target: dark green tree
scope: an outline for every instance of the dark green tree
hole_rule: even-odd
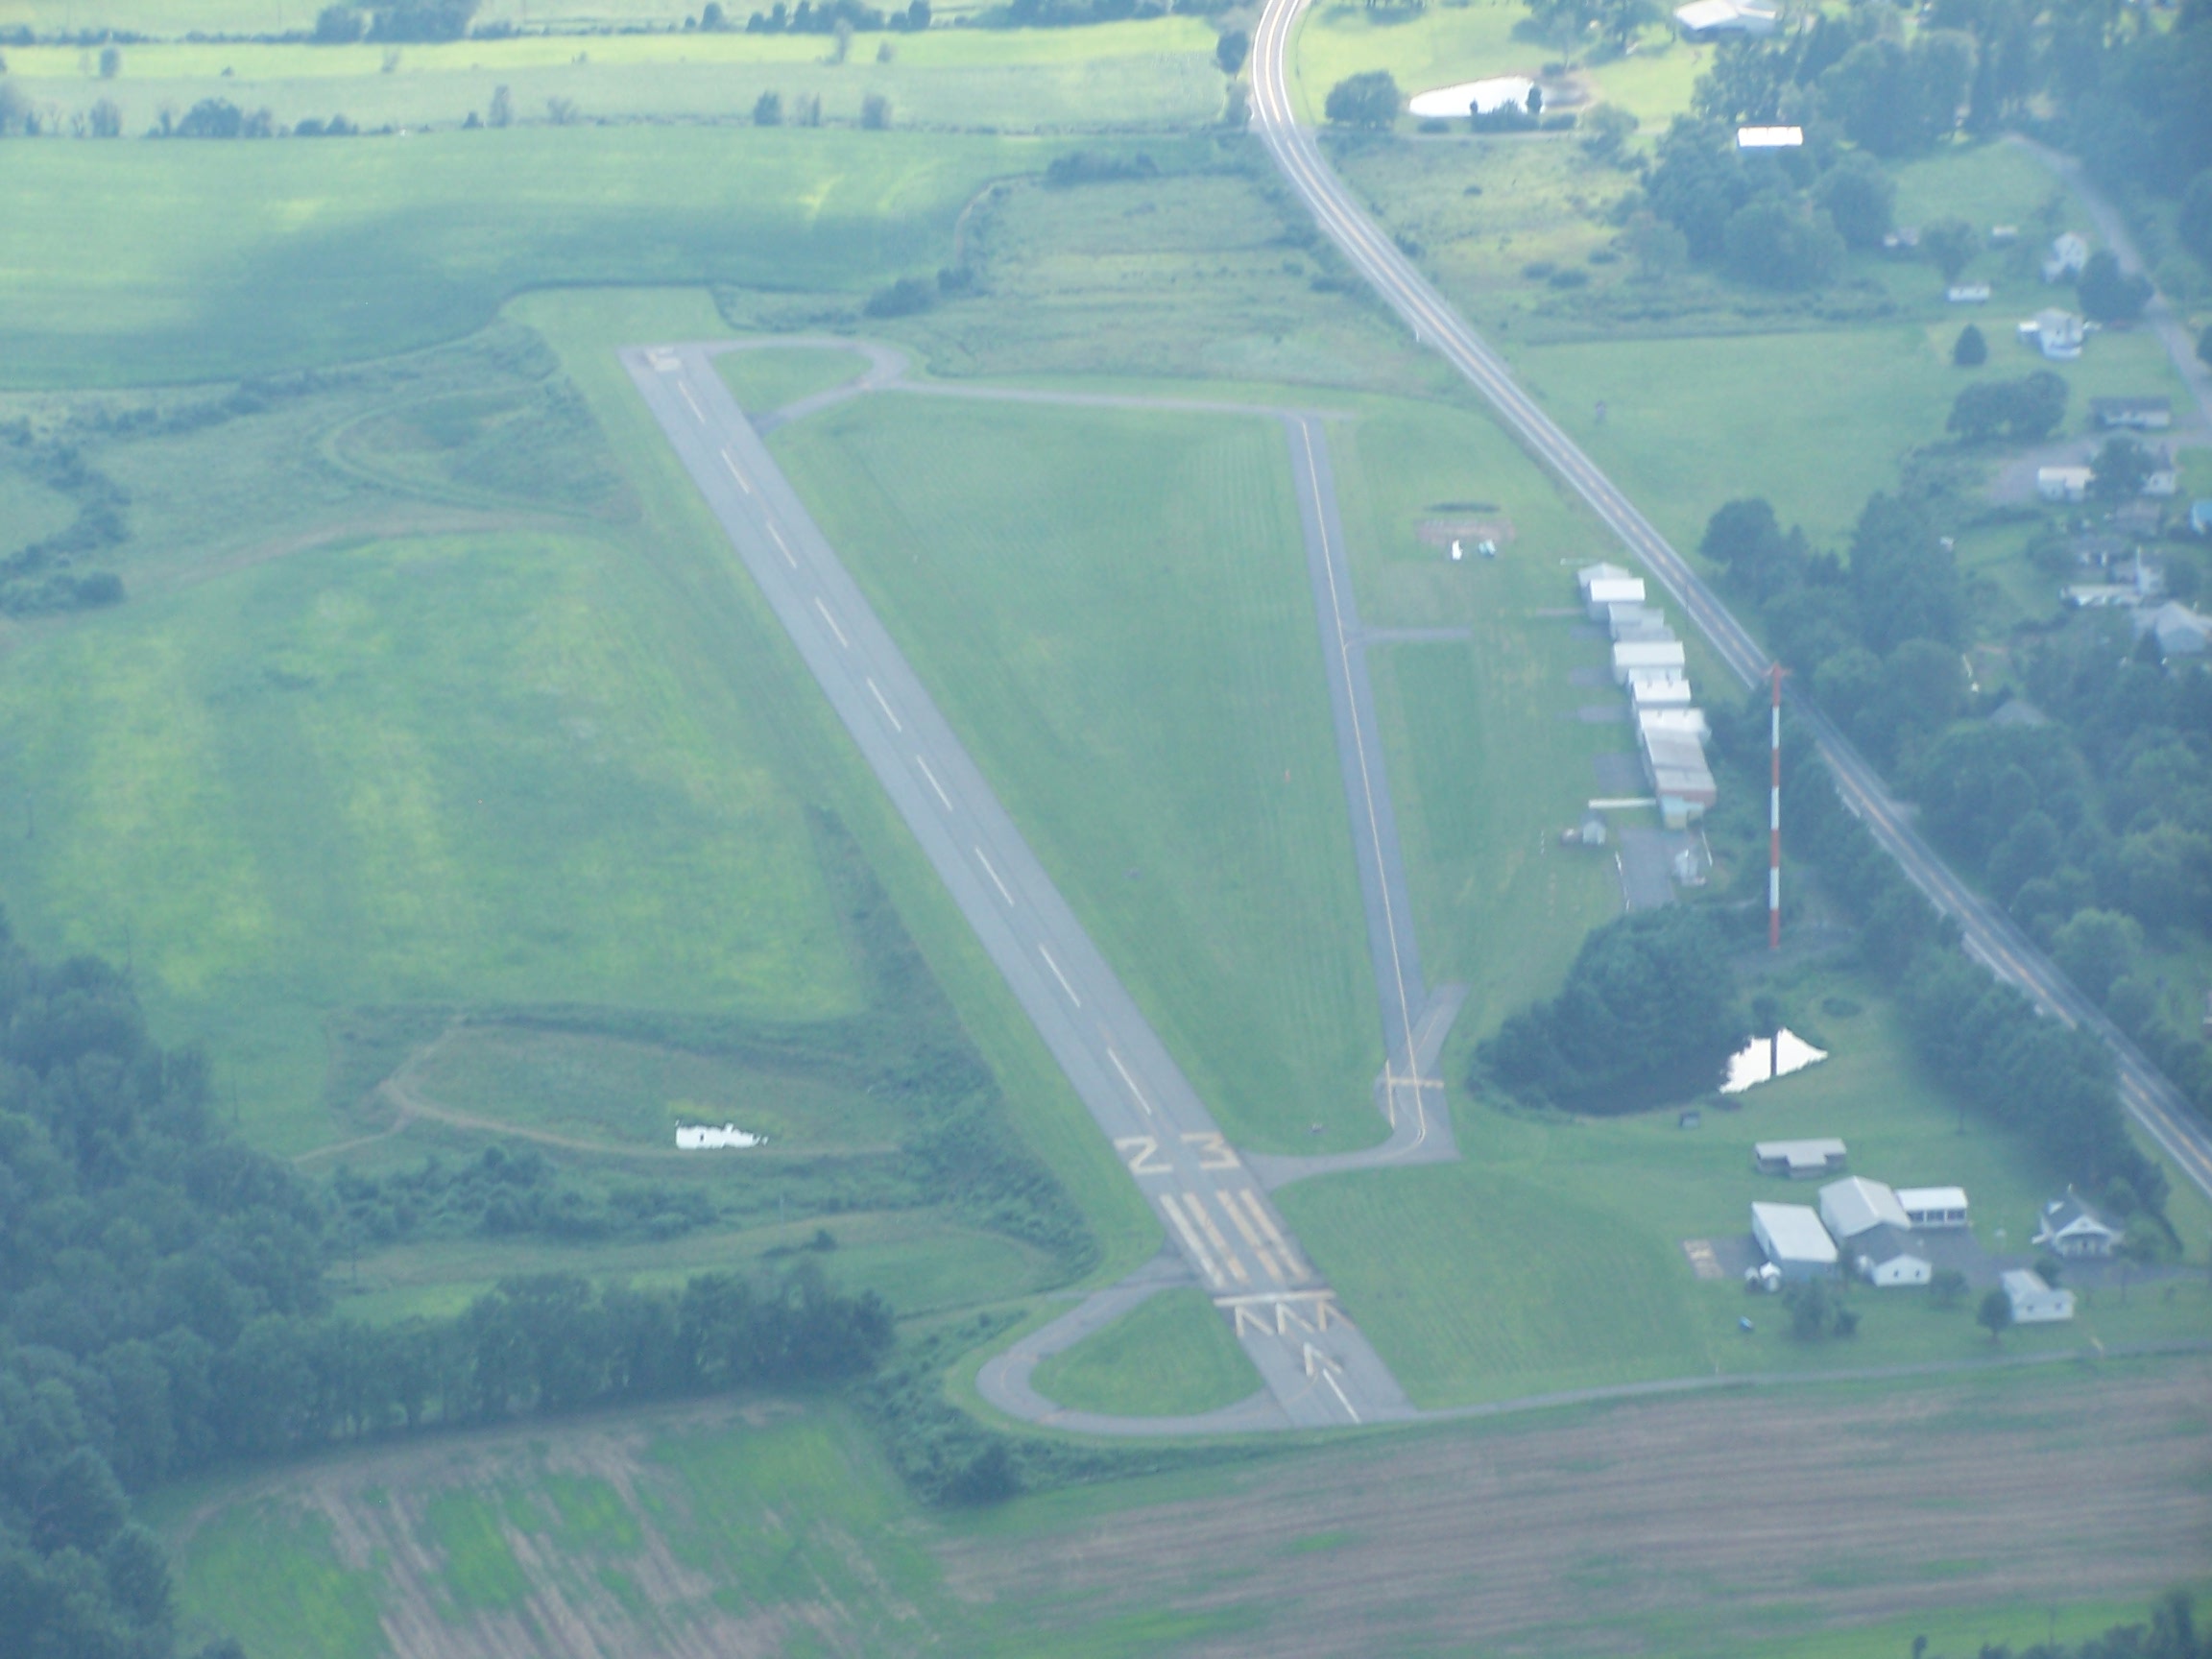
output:
[[[1965,368],[1980,367],[1987,361],[1988,349],[1984,335],[1976,325],[1968,324],[1962,328],[1954,345],[1952,359],[1955,366]]]
[[[1886,169],[1871,155],[1854,152],[1819,176],[1811,192],[1815,204],[1827,213],[1848,247],[1863,250],[1879,248],[1893,227],[1895,185]]]
[[[1325,117],[1331,124],[1378,131],[1388,130],[1396,121],[1404,102],[1398,84],[1388,71],[1376,70],[1349,77],[1333,86],[1325,102]]]
[[[1249,55],[1250,39],[1248,33],[1241,29],[1232,29],[1218,36],[1214,57],[1217,65],[1225,75],[1234,76],[1238,74]]]
[[[1989,1290],[1984,1297],[1977,1310],[1976,1322],[1990,1334],[1993,1341],[1998,1341],[2014,1321],[2009,1299],[2002,1288]]]
[[[1952,217],[1937,220],[1922,228],[1920,247],[1925,256],[1937,267],[1947,283],[1956,282],[1980,249],[1980,237],[1974,227],[1961,219]]]
[[[2114,253],[2103,249],[2091,255],[2079,279],[2077,289],[2084,317],[2102,323],[2129,322],[2138,320],[2154,291],[2151,280],[2141,273],[2124,274]]]
[[[2145,446],[2129,436],[2119,435],[2108,439],[2101,447],[2092,462],[2090,491],[2096,497],[2105,500],[2124,500],[2136,496],[2154,469],[2154,458]]]
[[[1829,279],[1841,262],[1844,250],[1841,237],[1824,213],[1810,210],[1783,196],[1771,193],[1758,196],[1728,218],[1722,237],[1729,274],[1759,286],[1782,290],[1800,290],[1817,287]]]

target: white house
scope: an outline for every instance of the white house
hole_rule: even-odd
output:
[[[1755,1142],[1754,1163],[1760,1173],[1785,1175],[1791,1179],[1815,1179],[1822,1175],[1840,1172],[1845,1165],[1848,1148],[1841,1139],[1822,1138],[1802,1140]]]
[[[1932,1281],[1933,1263],[1912,1242],[1909,1234],[1881,1224],[1863,1233],[1850,1241],[1854,1266],[1861,1277],[1878,1287],[1923,1286]]]
[[[1952,285],[1946,289],[1946,301],[1953,304],[1985,304],[1991,297],[1991,286],[1985,283]]]
[[[2025,1269],[2006,1270],[2001,1276],[2001,1286],[2010,1305],[2013,1324],[2028,1324],[2067,1321],[2074,1317],[2075,1300],[2072,1290],[2050,1286],[2037,1273]]]
[[[2093,424],[2104,429],[2123,428],[2146,431],[2167,430],[2172,424],[2172,407],[2170,398],[2163,397],[2106,397],[2090,398],[2089,405]]]
[[[2036,486],[2039,496],[2046,501],[2078,503],[2085,500],[2092,479],[2092,470],[2089,467],[2075,465],[2038,467],[2036,474]]]
[[[1751,1205],[1753,1236],[1769,1262],[1786,1280],[1804,1280],[1833,1276],[1838,1264],[1837,1247],[1810,1207],[1756,1202]]]
[[[1877,1227],[1888,1226],[1902,1233],[1911,1224],[1892,1190],[1886,1185],[1857,1176],[1849,1176],[1822,1188],[1818,1194],[1818,1212],[1823,1224],[1835,1238],[1847,1241]]]
[[[2070,1190],[2064,1197],[2045,1205],[2032,1243],[2062,1258],[2074,1259],[2108,1256],[2125,1236],[2121,1229],[2112,1228]]]
[[[1731,35],[1761,37],[1773,34],[1780,20],[1777,10],[1746,0],[1693,0],[1672,12],[1675,22],[1685,37],[1701,43]]]
[[[2204,655],[2212,644],[2212,619],[2178,602],[2170,602],[2153,608],[2138,608],[2133,614],[2137,634],[2155,634],[2161,658]]]
[[[1895,1198],[1911,1227],[1917,1230],[1965,1228],[1969,1223],[1967,1195],[1963,1189],[1953,1186],[1895,1190]]]
[[[2089,249],[2085,240],[2077,233],[2067,232],[2056,237],[2042,266],[2043,278],[2048,284],[2080,277],[2089,256]]]
[[[2018,334],[2022,343],[2035,347],[2047,360],[2070,361],[2080,357],[2084,333],[2083,320],[2076,314],[2054,307],[2038,312],[2034,318],[2022,321],[2018,326]]]

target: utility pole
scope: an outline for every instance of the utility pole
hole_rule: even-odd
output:
[[[1780,945],[1781,817],[1780,810],[1782,682],[1787,671],[1776,661],[1768,669],[1772,690],[1770,727],[1770,851],[1769,882],[1769,950],[1778,951]]]

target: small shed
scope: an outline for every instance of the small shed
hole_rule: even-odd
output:
[[[2013,1324],[2029,1324],[2068,1321],[2074,1317],[2075,1300],[2072,1290],[2050,1286],[2038,1274],[2027,1269],[2011,1269],[2001,1274],[2001,1286],[2010,1306]]]
[[[1917,1230],[1965,1228],[1969,1223],[1967,1194],[1962,1188],[1952,1186],[1895,1190],[1894,1195],[1911,1227]]]
[[[1887,1185],[1858,1176],[1849,1176],[1822,1188],[1818,1195],[1818,1213],[1825,1227],[1836,1239],[1848,1240],[1884,1225],[1902,1233],[1911,1225],[1892,1190]]]
[[[2048,359],[2066,361],[2078,359],[2080,355],[2085,331],[2082,318],[2056,307],[2042,310],[2033,318],[2019,323],[2017,332],[2022,344],[2034,347]]]
[[[2038,1229],[2032,1242],[2064,1259],[2107,1258],[2125,1236],[2123,1231],[2110,1225],[2070,1189],[2065,1196],[2046,1205],[2040,1216]]]
[[[2035,477],[2037,493],[2042,499],[2052,502],[2079,503],[2086,499],[2093,474],[2090,467],[2076,465],[2038,467]]]
[[[1933,1264],[1927,1256],[1915,1245],[1910,1234],[1886,1224],[1871,1228],[1851,1240],[1854,1266],[1861,1277],[1878,1287],[1923,1286],[1932,1280]]]
[[[1767,1258],[1786,1281],[1833,1277],[1839,1262],[1838,1249],[1814,1210],[1805,1206],[1754,1202],[1751,1206],[1753,1236]]]
[[[1985,283],[1955,284],[1948,287],[1945,296],[1947,302],[1954,304],[1984,304],[1990,300],[1992,291],[1990,285]]]
[[[1847,1154],[1845,1142],[1841,1139],[1823,1138],[1758,1142],[1754,1147],[1754,1164],[1759,1172],[1797,1179],[1816,1179],[1824,1175],[1841,1172],[1845,1166]]]

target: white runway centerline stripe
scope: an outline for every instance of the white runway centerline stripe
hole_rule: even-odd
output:
[[[953,804],[936,778],[924,757],[917,754],[916,763],[922,775],[929,784],[946,809],[951,811]]]
[[[1004,902],[1011,907],[1015,904],[1014,897],[979,845],[974,849],[977,860],[999,893]],[[1051,959],[1047,953],[1046,960],[1049,963]],[[1063,977],[1062,982],[1064,988],[1067,983]],[[1054,971],[1057,975],[1058,971],[1055,966]]]
[[[703,410],[693,396],[686,382],[681,380],[677,382],[678,389],[696,419],[703,424],[706,420]]]
[[[773,520],[767,520],[768,530],[790,568],[797,569],[799,565]]]
[[[719,456],[732,476],[749,495],[754,493],[752,487],[738,468],[736,462],[727,449],[722,449]]]
[[[1106,1050],[1109,1059],[1118,1073],[1142,1111],[1148,1116],[1153,1116],[1153,1108],[1123,1063],[1116,1049],[1109,1046]]]
[[[1223,1276],[1200,1237],[1183,1214],[1173,1193],[1161,1193],[1160,1199],[1161,1206],[1187,1249],[1211,1283],[1217,1286],[1223,1283]]]
[[[849,648],[849,641],[824,601],[818,595],[813,602],[817,610],[835,637],[841,648]]]
[[[1040,943],[1038,948],[1042,957],[1072,1003],[1077,1007],[1081,1008],[1081,1002],[1070,982],[1045,945]]]
[[[903,726],[872,677],[866,677],[866,684],[885,716],[889,721],[895,732],[903,733]]]

